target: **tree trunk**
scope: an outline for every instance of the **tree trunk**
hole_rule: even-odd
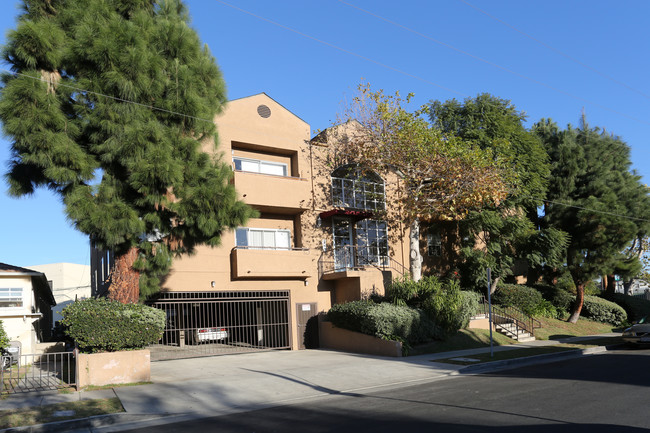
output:
[[[616,286],[615,275],[607,275],[607,284],[605,292],[606,295],[613,295],[615,294]]]
[[[139,299],[139,284],[140,272],[134,269],[133,265],[138,256],[138,248],[132,247],[128,252],[115,258],[115,263],[111,275],[111,282],[108,291],[108,298],[114,300],[124,303],[138,303]]]
[[[584,296],[585,282],[576,282],[576,289],[577,293],[575,302],[572,309],[571,315],[567,321],[570,323],[577,323],[583,306],[584,300]]]
[[[412,281],[419,281],[422,276],[422,263],[423,259],[420,250],[420,230],[419,221],[416,217],[411,224],[409,237],[410,245],[410,269]]]

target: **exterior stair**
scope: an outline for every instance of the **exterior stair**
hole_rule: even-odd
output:
[[[496,305],[492,305],[492,324],[495,331],[507,336],[519,342],[526,342],[535,340],[533,333],[535,328],[541,328],[541,323],[537,320],[529,316],[522,311],[514,307]],[[483,308],[478,312],[488,318],[488,306],[484,297],[479,305]]]
[[[525,330],[520,328],[518,329],[516,324],[512,322],[505,322],[507,323],[495,324],[496,331],[502,334],[519,342],[524,342],[535,341],[535,337]]]

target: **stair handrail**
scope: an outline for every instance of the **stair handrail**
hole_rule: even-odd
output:
[[[513,323],[515,326],[517,336],[520,329],[534,336],[534,330],[542,327],[541,322],[538,320],[528,315],[518,308],[511,306],[493,305],[492,306],[493,311],[492,318],[493,323],[502,327],[503,323]],[[483,307],[483,314],[487,315],[488,304],[483,296],[480,303]],[[501,323],[497,323],[502,318],[507,320]]]

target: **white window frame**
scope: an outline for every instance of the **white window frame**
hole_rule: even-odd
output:
[[[236,233],[235,240],[237,247],[242,247],[250,249],[291,250],[291,231],[284,229],[273,229],[249,227],[241,227],[236,229]],[[261,233],[262,245],[251,245],[250,234],[251,231]],[[288,246],[277,246],[282,235],[285,235],[288,242]],[[273,245],[267,245],[265,241],[269,235],[272,235]]]
[[[25,308],[25,287],[0,287],[0,310],[5,311],[9,310],[10,311],[20,310]],[[4,303],[13,301],[16,302],[19,298],[20,305],[16,306],[3,306]]]
[[[233,166],[236,171],[248,172],[269,175],[275,176],[279,176],[288,177],[288,165],[285,163],[269,161],[247,158],[243,157],[233,156]],[[264,167],[281,167],[283,174],[270,173],[263,171]],[[243,162],[256,165],[258,168],[249,169],[245,169],[241,168]],[[240,162],[240,168],[237,168],[237,162]]]
[[[442,256],[442,244],[441,237],[439,233],[427,233],[427,252],[428,256],[437,257]]]

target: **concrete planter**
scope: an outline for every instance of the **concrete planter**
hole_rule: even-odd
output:
[[[88,354],[79,353],[76,357],[76,377],[77,389],[81,390],[89,386],[101,386],[115,384],[122,384],[140,382],[147,382],[151,380],[150,359],[150,351],[146,349],[143,350],[108,352]]]
[[[322,321],[319,323],[320,337],[320,347],[348,352],[359,353],[382,356],[397,357],[402,357],[402,343],[397,341],[385,340],[372,336],[335,327],[331,322]]]

